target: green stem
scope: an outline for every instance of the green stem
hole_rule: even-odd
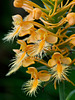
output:
[[[64,82],[60,82],[59,85],[59,96],[60,100],[65,100],[65,92],[64,89],[65,91],[65,86]]]

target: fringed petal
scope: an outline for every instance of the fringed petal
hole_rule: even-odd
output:
[[[18,37],[18,34],[20,30],[21,27],[20,26],[18,27],[8,34],[2,39],[8,41],[12,40],[12,42],[17,35]]]
[[[32,95],[36,96],[35,93],[36,93],[39,86],[41,86],[40,83],[41,85],[41,81],[37,79],[32,80],[26,81],[28,82],[24,84],[22,88],[23,90],[23,91],[27,92],[27,95],[32,96]]]
[[[9,71],[6,75],[7,76],[8,76],[15,72],[21,67],[22,63],[23,62],[20,63],[15,65],[15,64],[11,66],[10,70]]]

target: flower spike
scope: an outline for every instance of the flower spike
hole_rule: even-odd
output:
[[[71,69],[75,62],[75,60],[74,56],[72,57],[75,51],[74,49],[75,45],[75,35],[74,31],[75,19],[75,12],[72,11],[72,7],[73,8],[75,4],[75,0],[72,0],[70,3],[70,0],[67,0],[65,4],[63,0],[41,0],[43,5],[43,8],[39,5],[35,3],[30,0],[14,0],[14,4],[13,2],[14,7],[20,8],[24,9],[27,13],[27,15],[22,18],[22,16],[18,14],[13,16],[12,15],[13,23],[12,21],[13,26],[14,26],[12,31],[8,34],[4,38],[3,40],[8,41],[12,40],[13,41],[14,39],[19,46],[19,48],[17,49],[13,49],[14,53],[15,51],[15,56],[12,60],[11,67],[6,75],[7,76],[8,76],[17,71],[21,67],[28,67],[26,73],[30,74],[31,76],[30,80],[25,83],[24,82],[23,88],[22,86],[23,91],[27,93],[27,95],[32,96],[32,95],[36,96],[36,93],[39,87],[43,86],[42,85],[41,83],[43,82],[45,83],[44,87],[45,86],[52,81],[54,81],[54,86],[55,90],[57,87],[57,83],[58,81],[59,89],[60,90],[61,90],[61,86],[60,83],[65,80],[69,82],[74,86],[75,86],[75,85],[68,77],[69,69]],[[30,66],[36,63],[37,61],[37,64],[40,63],[38,67],[32,67]],[[62,98],[64,97],[62,93]]]

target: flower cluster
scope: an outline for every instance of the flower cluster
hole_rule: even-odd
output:
[[[74,49],[75,43],[75,34],[70,35],[69,37],[68,32],[68,31],[71,26],[75,25],[75,13],[73,12],[72,11],[72,7],[73,8],[75,4],[75,0],[72,0],[69,4],[69,0],[68,0],[64,5],[63,0],[42,0],[43,5],[44,3],[44,8],[43,8],[29,0],[14,0],[14,6],[18,8],[22,8],[29,13],[25,18],[22,18],[19,14],[12,16],[14,26],[12,32],[11,32],[5,36],[3,40],[8,41],[13,41],[15,37],[16,38],[17,38],[17,42],[20,46],[20,49],[14,49],[12,50],[16,53],[15,58],[16,59],[13,59],[12,65],[9,72],[5,75],[7,76],[17,71],[21,66],[26,67],[28,67],[28,70],[29,71],[25,71],[29,74],[31,74],[31,78],[28,82],[23,85],[23,90],[27,92],[27,94],[31,95],[35,95],[35,93],[38,87],[41,86],[41,82],[46,82],[52,80],[54,81],[54,86],[56,90],[56,83],[57,81],[59,85],[59,82],[66,80],[74,85],[75,85],[72,81],[68,79],[67,74],[71,64],[74,63],[75,59],[71,59],[69,56],[69,51]],[[46,70],[43,69],[43,66],[42,69],[38,73],[37,68],[33,67],[29,67],[30,65],[35,64],[35,62],[38,62],[46,66]],[[49,55],[50,57],[50,59],[48,59],[48,62],[44,61],[44,57],[46,56]],[[28,38],[24,36],[28,36],[27,35],[29,34]],[[23,37],[21,38],[23,39],[19,38],[17,37]]]

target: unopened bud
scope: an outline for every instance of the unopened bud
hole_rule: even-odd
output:
[[[35,19],[39,19],[41,16],[42,12],[39,8],[35,8],[33,11],[33,18]]]
[[[75,13],[71,13],[67,14],[67,17],[66,17],[68,21],[69,25],[74,25],[75,23]]]
[[[22,7],[23,3],[23,0],[15,0],[13,4],[14,4],[15,7]]]

